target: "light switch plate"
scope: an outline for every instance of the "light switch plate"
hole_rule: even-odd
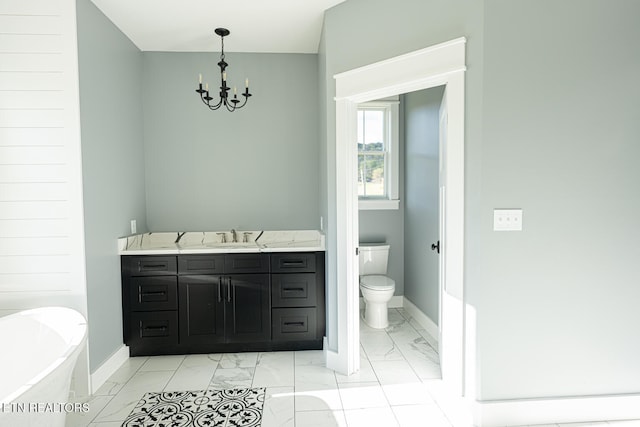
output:
[[[137,227],[136,220],[134,219],[130,221],[130,224],[131,234],[136,234],[137,230]]]
[[[494,209],[494,231],[522,231],[522,209]]]

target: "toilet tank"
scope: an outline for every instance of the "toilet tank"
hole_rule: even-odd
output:
[[[388,254],[389,254],[390,245],[386,244],[375,244],[369,243],[367,244],[363,244],[359,246],[359,275],[385,275],[387,271]]]

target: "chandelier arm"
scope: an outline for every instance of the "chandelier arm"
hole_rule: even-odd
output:
[[[248,97],[245,97],[244,101],[240,104],[241,103],[236,104],[236,109],[238,109],[244,107],[247,103]]]
[[[253,96],[248,92],[248,88],[247,88],[245,93],[242,93],[243,98],[244,96],[244,100],[243,103],[237,108],[241,108],[243,107],[247,104],[249,97]]]
[[[220,107],[222,99],[218,104],[217,104],[213,106],[210,104],[210,100],[207,100],[208,95],[207,91],[204,91],[200,93],[201,99],[204,104],[212,110],[216,110]],[[207,95],[205,98],[204,93],[207,93]]]
[[[201,92],[201,99],[204,104],[210,108],[211,108],[210,101],[206,99],[208,97],[208,93],[206,98]]]
[[[221,99],[218,103],[212,106],[211,104],[207,103],[207,105],[211,110],[215,110],[219,109],[222,105],[223,104],[223,100]]]
[[[230,105],[232,104],[227,102],[223,104],[225,105],[225,106],[228,111],[231,112],[235,111],[236,109],[235,105]]]

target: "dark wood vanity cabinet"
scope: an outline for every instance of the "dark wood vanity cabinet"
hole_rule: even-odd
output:
[[[324,252],[316,253],[226,254],[159,256],[122,256],[123,311],[124,321],[124,341],[130,348],[131,355],[145,355],[237,351],[259,351],[287,349],[321,349],[325,329],[324,306]]]
[[[180,343],[196,347],[209,344],[253,342],[267,342],[271,339],[269,293],[269,274],[240,274],[227,276],[180,276],[178,280],[180,306],[179,310],[180,332]]]

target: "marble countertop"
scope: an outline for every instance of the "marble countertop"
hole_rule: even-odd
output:
[[[229,253],[284,252],[309,252],[325,250],[325,236],[317,230],[299,230],[263,231],[240,230],[235,233],[235,241],[232,231],[192,232],[167,232],[136,234],[118,239],[119,254],[124,255],[192,254],[217,253]]]

